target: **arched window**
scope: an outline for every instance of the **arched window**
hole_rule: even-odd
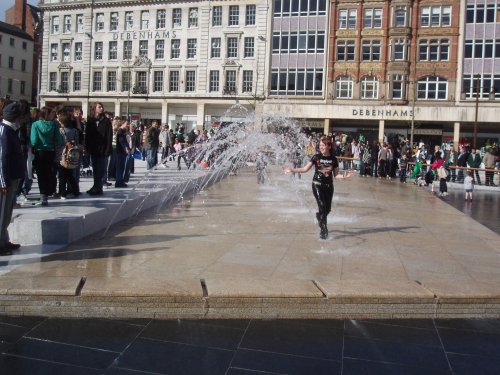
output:
[[[339,77],[336,82],[336,98],[341,99],[351,99],[353,95],[353,82],[351,78],[352,77],[348,77],[344,76],[345,77]]]
[[[424,100],[446,100],[448,95],[448,83],[446,79],[439,77],[432,76],[428,76],[423,78],[418,81],[417,92],[417,98]]]
[[[377,78],[372,76],[370,77],[364,77],[361,81],[361,98],[364,99],[378,99],[379,86],[379,82]]]

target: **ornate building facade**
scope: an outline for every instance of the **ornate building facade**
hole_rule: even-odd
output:
[[[237,103],[251,110],[284,114],[320,131],[364,132],[374,139],[382,139],[385,133],[457,143],[462,137],[498,138],[499,128],[496,119],[500,94],[498,89],[498,4],[436,0],[352,1],[300,0],[248,1],[204,1],[169,3],[164,1],[95,0],[79,1],[46,0],[41,6],[44,11],[44,48],[48,53],[43,63],[41,95],[45,104],[81,105],[86,110],[90,102],[101,100],[109,112],[143,121],[158,119],[165,123],[184,122],[190,127],[204,127],[214,122],[235,119],[223,117],[227,110]],[[482,77],[479,81],[472,78],[480,64]],[[490,35],[485,40],[479,57],[480,40],[483,35]],[[478,95],[474,95],[477,85],[483,91]]]

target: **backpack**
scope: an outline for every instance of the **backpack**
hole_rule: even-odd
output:
[[[83,153],[82,148],[74,141],[68,141],[65,146],[62,153],[60,161],[61,166],[67,169],[74,169],[79,167],[81,158]]]

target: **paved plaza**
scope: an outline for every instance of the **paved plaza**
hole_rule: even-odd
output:
[[[336,181],[332,213],[329,217],[330,239],[319,240],[319,229],[314,220],[316,207],[310,188],[311,175],[303,175],[301,180],[281,173],[278,167],[272,168],[265,184],[258,186],[253,168],[249,167],[204,189],[196,195],[181,194],[183,199],[177,204],[163,207],[161,202],[170,203],[178,199],[168,198],[169,188],[156,183],[154,189],[165,190],[158,204],[140,215],[135,215],[135,208],[122,207],[130,218],[111,227],[105,235],[101,231],[52,252],[51,245],[24,246],[21,254],[0,259],[3,272],[0,278],[0,312],[4,314],[70,317],[155,318],[438,318],[500,317],[500,256],[499,235],[423,188],[394,181],[355,177]],[[162,175],[185,180],[204,172],[174,171],[162,168],[152,178],[162,182]],[[113,198],[114,190],[103,195],[110,205],[118,205],[125,198]],[[85,198],[71,205],[92,206],[92,200]],[[109,219],[93,223],[103,229],[109,224]],[[498,223],[498,214],[490,219]]]

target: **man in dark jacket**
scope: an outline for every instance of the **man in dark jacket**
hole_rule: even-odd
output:
[[[24,160],[20,142],[16,133],[17,123],[20,117],[20,112],[19,105],[15,102],[6,106],[3,110],[3,119],[0,125],[0,256],[11,255],[13,250],[19,249],[20,245],[11,243],[9,240],[8,227],[11,221],[14,204],[15,202],[17,189],[21,180],[24,176]]]
[[[158,163],[158,155],[157,157],[159,146],[159,134],[160,132],[158,128],[158,122],[155,120],[153,120],[151,125],[147,132],[144,144],[144,148],[146,151],[147,169],[150,170]]]
[[[91,114],[87,123],[85,141],[86,151],[90,154],[91,158],[93,172],[94,184],[92,188],[86,192],[90,195],[102,195],[103,191],[103,186],[105,182],[106,176],[107,159],[110,155],[112,151],[112,144],[113,132],[111,122],[104,114],[104,109],[102,103],[97,102],[93,104]]]

